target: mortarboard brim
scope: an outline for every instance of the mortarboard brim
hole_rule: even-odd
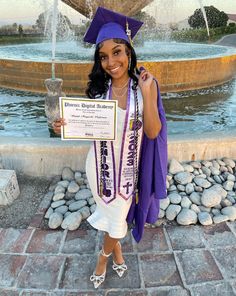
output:
[[[96,45],[105,40],[115,38],[120,38],[125,40],[130,43],[129,37],[126,33],[126,26],[127,22],[130,32],[130,36],[132,40],[142,25],[144,23],[142,22],[126,16],[104,8],[102,7],[98,7],[93,19],[88,29],[84,36],[84,41],[89,43],[96,44]]]

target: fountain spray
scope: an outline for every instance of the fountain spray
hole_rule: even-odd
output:
[[[53,4],[52,23],[51,29],[52,43],[52,76],[50,79],[46,79],[45,81],[45,85],[47,89],[47,94],[45,98],[45,112],[47,119],[48,126],[49,132],[51,137],[59,137],[54,133],[53,128],[53,122],[59,118],[60,117],[59,98],[60,96],[65,97],[66,95],[62,91],[62,86],[63,80],[59,78],[55,78],[55,63],[56,41],[57,32],[58,18],[58,0],[54,0]]]
[[[203,14],[204,19],[206,26],[208,37],[210,37],[209,28],[207,18],[205,9],[203,4],[203,0],[198,0],[198,1],[200,5],[201,10]]]
[[[57,29],[58,17],[58,0],[54,0],[53,7],[52,27],[52,79],[55,79],[55,60],[56,42]]]

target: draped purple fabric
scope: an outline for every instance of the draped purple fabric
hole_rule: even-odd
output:
[[[141,149],[141,156],[139,166],[139,178],[138,185],[139,195],[138,204],[135,203],[135,199],[134,197],[128,214],[126,219],[128,223],[134,223],[135,227],[132,231],[132,235],[137,242],[141,240],[144,230],[144,223],[155,223],[158,218],[158,215],[160,207],[160,199],[163,199],[167,197],[166,180],[168,161],[167,144],[167,126],[165,112],[162,101],[160,91],[158,86],[158,109],[159,115],[162,125],[161,131],[155,139],[149,139],[144,133]]]

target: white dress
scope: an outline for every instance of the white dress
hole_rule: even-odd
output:
[[[132,196],[126,201],[125,199],[118,195],[114,200],[107,204],[98,196],[97,192],[97,188],[96,167],[95,160],[94,145],[92,144],[88,153],[86,160],[86,173],[91,190],[96,203],[96,211],[86,219],[96,229],[108,232],[110,237],[115,238],[121,238],[125,237],[127,232],[128,226],[126,220],[132,201]],[[118,107],[118,113],[117,140],[113,141],[116,169],[117,173],[119,169],[119,165],[120,153],[121,145],[122,141],[123,129],[125,121],[126,110],[124,110]],[[118,184],[118,180],[117,180],[116,184]],[[118,179],[118,174],[116,178]]]

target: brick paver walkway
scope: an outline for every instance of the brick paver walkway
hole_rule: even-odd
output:
[[[102,238],[102,233],[94,230],[79,230],[73,231],[51,230],[42,230],[37,228],[19,229],[0,229],[0,296],[7,296],[99,296],[140,296],[144,295],[157,296],[183,296],[187,295],[200,296],[227,296],[236,295],[236,222],[225,222],[218,224],[204,227],[199,225],[185,226],[162,225],[156,228],[146,228],[143,240],[137,245],[130,233],[123,241],[123,249],[128,268],[127,272],[124,277],[120,279],[111,268],[111,258],[109,258],[107,277],[105,281],[98,290],[94,289],[89,277],[96,265],[96,255],[101,246]]]

